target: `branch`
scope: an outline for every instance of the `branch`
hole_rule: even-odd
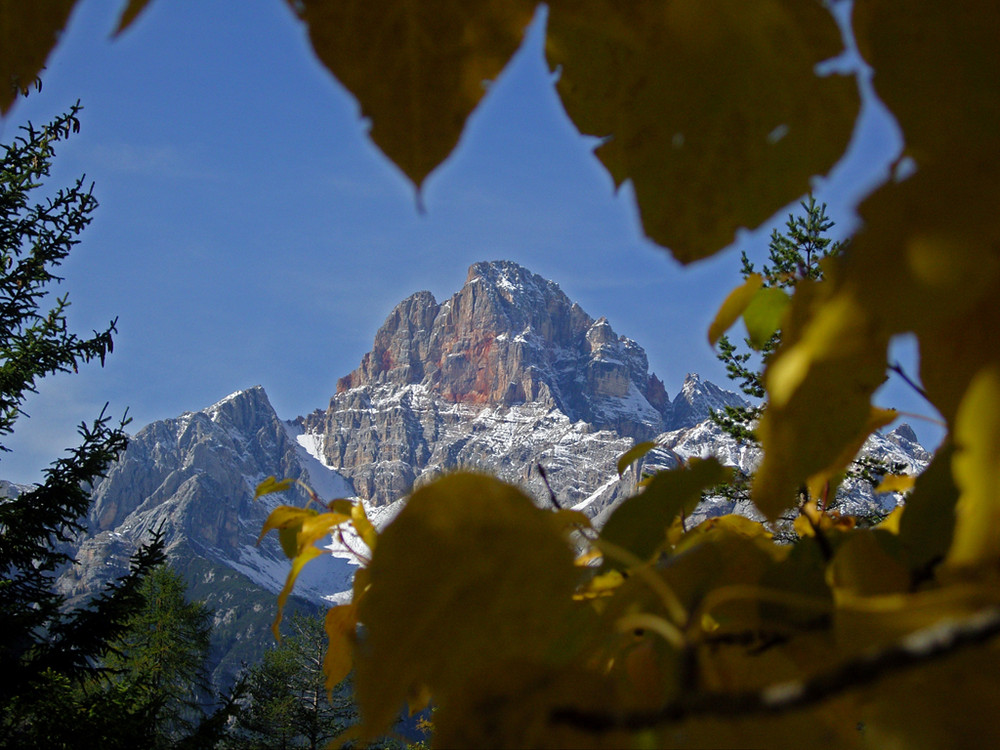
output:
[[[898,362],[893,362],[888,366],[888,370],[897,374],[919,395],[926,401],[933,406],[933,403],[924,389],[908,376],[902,367]]]
[[[723,717],[775,714],[807,707],[846,691],[868,685],[884,677],[952,655],[964,648],[986,642],[1000,634],[1000,607],[993,606],[963,620],[945,620],[933,626],[916,631],[888,648],[868,652],[825,673],[806,679],[773,684],[760,690],[732,693],[693,693],[682,696],[659,711],[634,713],[598,713],[569,708],[557,709],[551,713],[551,720],[558,724],[567,724],[585,731],[600,732],[615,730],[640,731],[697,716],[713,715]]]

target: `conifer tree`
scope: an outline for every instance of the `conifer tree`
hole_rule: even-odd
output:
[[[788,215],[783,233],[774,228],[770,237],[767,260],[758,271],[745,252],[741,253],[742,266],[741,273],[745,281],[751,274],[759,273],[762,278],[762,286],[792,291],[802,280],[819,281],[823,279],[823,260],[846,251],[848,240],[833,241],[829,231],[836,225],[826,214],[826,204],[819,204],[812,195],[800,204],[803,213]],[[742,407],[727,406],[711,415],[712,420],[726,433],[736,439],[760,446],[753,429],[764,408],[766,392],[763,380],[764,368],[781,343],[780,328],[761,346],[754,346],[748,337],[740,347],[723,334],[718,341],[718,359],[725,365],[728,378],[738,384],[741,392],[752,401],[750,406]],[[902,468],[888,466],[870,456],[859,456],[854,462],[850,471],[851,475],[863,479],[874,487],[885,473]],[[734,500],[749,500],[750,476],[739,472],[731,483],[712,490]]]
[[[136,707],[132,713],[141,713],[153,732],[154,740],[150,747],[170,747],[183,738],[192,735],[206,714],[205,705],[212,698],[206,666],[210,648],[211,612],[203,603],[186,601],[186,583],[167,565],[160,565],[144,580],[140,590],[145,604],[128,619],[126,631],[115,642],[104,666],[113,674],[112,681],[129,693]]]
[[[159,539],[135,553],[127,576],[111,584],[84,606],[70,609],[52,585],[64,566],[74,563],[65,546],[84,528],[83,520],[90,504],[90,488],[127,444],[124,419],[116,425],[103,411],[91,425],[80,425],[81,444],[50,465],[40,486],[0,502],[0,679],[0,747],[60,746],[60,742],[45,739],[56,723],[51,711],[62,702],[72,703],[71,688],[96,674],[111,642],[123,633],[127,618],[143,603],[139,587],[150,569],[164,558]],[[87,338],[69,331],[66,316],[68,297],[50,298],[53,286],[61,280],[55,273],[91,220],[97,203],[83,177],[51,194],[40,192],[49,175],[57,144],[79,130],[79,103],[44,127],[25,126],[0,157],[0,440],[12,433],[27,394],[34,393],[39,380],[56,372],[76,372],[86,361],[103,360],[112,350],[115,321]],[[103,731],[105,717],[77,704],[75,746],[85,746],[87,736]]]
[[[328,644],[322,618],[295,613],[290,619],[288,635],[274,648],[266,652],[261,661],[250,669],[247,678],[246,705],[239,715],[232,747],[256,748],[262,750],[289,748],[321,748],[358,720],[347,684],[336,686],[331,697],[327,693],[323,668],[324,655]]]

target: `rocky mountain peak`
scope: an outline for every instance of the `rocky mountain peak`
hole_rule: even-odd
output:
[[[532,402],[558,408],[572,419],[623,429],[627,434],[654,433],[662,428],[662,411],[669,402],[660,382],[651,380],[646,355],[638,343],[616,334],[605,317],[595,321],[554,283],[509,260],[473,263],[462,288],[440,305],[429,292],[418,292],[397,305],[378,332],[371,351],[364,356],[358,368],[338,382],[338,395],[360,387],[422,385],[448,402],[507,406]],[[642,415],[628,428],[629,415],[637,404]],[[608,399],[628,400],[629,409]]]
[[[688,373],[678,395],[672,404],[667,422],[670,430],[691,427],[709,418],[712,411],[723,411],[726,406],[746,407],[750,403],[734,392],[725,390],[693,373]]]

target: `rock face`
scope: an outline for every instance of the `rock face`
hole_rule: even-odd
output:
[[[337,383],[337,395],[365,387],[422,385],[444,402],[489,406],[511,406],[532,402],[558,409],[573,421],[584,420],[598,428],[620,428],[642,434],[655,434],[663,425],[663,414],[644,397],[657,386],[650,379],[645,352],[634,341],[615,334],[604,317],[595,321],[567,297],[557,285],[509,261],[474,263],[461,290],[440,305],[429,292],[418,292],[396,306],[376,335],[373,350],[364,356],[359,367]],[[615,412],[615,401],[639,396],[647,408]]]
[[[559,289],[557,285],[509,261],[474,263],[461,290],[440,305],[429,292],[417,292],[394,308],[376,335],[373,350],[364,356],[359,367],[340,381],[327,409],[297,420],[306,434],[315,435],[322,461],[352,480],[357,494],[379,506],[405,495],[421,476],[460,466],[489,469],[510,480],[540,484],[540,477],[531,474],[535,463],[544,465],[555,488],[567,501],[581,501],[606,481],[618,455],[635,440],[649,439],[663,431],[672,418],[671,405],[661,381],[649,373],[645,351],[632,340],[616,334],[605,318],[593,319]]]
[[[256,541],[268,513],[281,501],[304,503],[304,498],[268,496],[253,501],[255,486],[269,475],[297,477],[329,494],[351,495],[350,485],[315,460],[298,442],[296,429],[278,418],[260,386],[234,394],[206,409],[148,425],[132,438],[128,448],[94,489],[88,532],[79,539],[74,550],[78,563],[62,572],[57,588],[72,600],[85,597],[100,589],[105,582],[126,572],[131,554],[150,538],[151,530],[162,529],[171,564],[186,577],[191,588],[215,611],[217,678],[220,683],[228,682],[239,667],[239,660],[253,653],[244,644],[254,642],[254,650],[267,643],[266,629],[275,612],[274,594],[283,584],[289,565],[272,533],[257,546]],[[348,587],[354,569],[342,558],[324,557],[316,568],[305,570],[308,577],[297,590],[315,602]]]
[[[635,441],[654,439],[665,448],[646,457],[650,469],[673,465],[675,456],[715,454],[749,472],[759,460],[754,450],[729,438],[708,420],[712,411],[747,404],[741,397],[690,373],[672,402],[662,382],[648,371],[647,355],[637,343],[615,333],[605,318],[593,319],[552,283],[509,261],[474,263],[461,290],[440,305],[429,292],[418,292],[399,304],[389,315],[357,369],[341,379],[327,409],[296,420],[318,459],[350,480],[356,493],[374,506],[389,506],[422,482],[444,471],[459,468],[483,469],[526,488],[542,503],[551,488],[562,505],[579,508],[596,517],[605,517],[620,498],[634,491],[635,471],[619,481],[615,462]],[[914,441],[897,450],[913,434],[905,427],[871,447],[878,455],[903,452],[915,471],[927,457]],[[859,484],[850,488],[856,509],[895,505],[895,496],[878,497]],[[705,505],[705,513],[722,513],[723,505]],[[550,485],[545,484],[536,466],[543,466]]]
[[[257,484],[270,475],[304,480],[324,498],[362,497],[377,526],[389,520],[413,487],[449,469],[481,469],[524,487],[541,505],[550,502],[550,489],[562,506],[580,509],[600,523],[634,487],[642,471],[674,466],[678,457],[714,455],[749,472],[760,459],[753,448],[729,439],[708,419],[710,411],[746,403],[737,395],[690,374],[672,401],[660,379],[649,373],[646,354],[636,342],[615,333],[605,318],[592,319],[554,284],[511,262],[473,264],[463,288],[440,305],[428,291],[415,293],[392,310],[357,369],[340,380],[327,408],[285,423],[278,418],[260,386],[232,394],[204,410],[157,422],[142,429],[94,492],[88,532],[75,543],[79,564],[64,571],[58,586],[70,597],[85,597],[126,569],[129,557],[154,528],[163,530],[171,562],[215,611],[222,682],[242,659],[253,660],[253,643],[267,644],[266,629],[289,567],[274,534],[255,544],[268,512],[279,502],[305,503],[304,495],[252,497]],[[338,556],[323,556],[304,569],[295,590],[317,605],[339,599],[354,572],[342,547]],[[906,425],[891,433],[872,437],[866,450],[918,472],[929,458]],[[865,485],[849,485],[850,509],[863,512],[895,506],[896,495],[875,496]],[[619,480],[616,460],[638,440],[655,439],[659,446]],[[753,516],[753,508],[708,500],[692,520],[735,510]],[[537,467],[545,467],[547,486]]]

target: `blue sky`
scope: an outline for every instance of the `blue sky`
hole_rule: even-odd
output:
[[[96,416],[106,401],[115,416],[129,409],[135,430],[151,421],[204,407],[235,390],[262,383],[279,414],[286,419],[326,406],[338,378],[354,368],[393,305],[417,290],[428,289],[442,300],[460,287],[471,262],[509,258],[556,282],[594,317],[607,316],[615,330],[640,342],[673,398],[688,371],[725,384],[725,376],[706,340],[707,325],[727,292],[739,282],[739,247],[762,258],[771,226],[739,234],[733,246],[716,258],[685,269],[643,237],[628,185],[618,192],[591,152],[596,141],[579,136],[562,109],[542,54],[541,19],[471,119],[459,147],[424,185],[424,214],[417,212],[413,188],[370,142],[356,102],[314,59],[305,30],[278,0],[211,3],[184,0],[156,1],[124,35],[112,41],[116,3],[91,0],[81,3],[43,76],[44,86],[0,121],[0,139],[7,143],[26,119],[40,124],[81,98],[83,131],[59,150],[52,187],[86,173],[102,206],[64,268],[72,328],[85,333],[119,317],[115,352],[104,367],[46,380],[0,460],[0,477],[28,482],[63,449],[75,444],[75,425]],[[853,141],[840,165],[813,186],[844,232],[854,227],[852,205],[885,178],[902,145],[895,123],[868,95]],[[915,410],[924,408],[902,388],[891,388],[885,404]],[[925,441],[937,440],[936,431],[914,422]],[[777,211],[772,224],[781,224],[794,204]]]

